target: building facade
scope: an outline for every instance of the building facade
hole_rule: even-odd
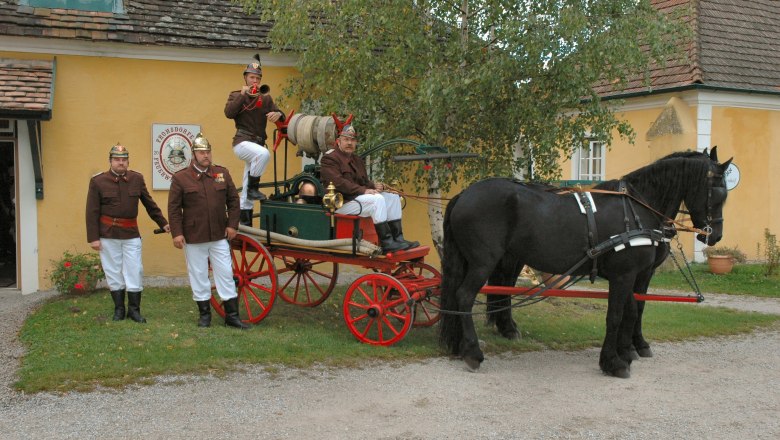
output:
[[[130,150],[130,168],[142,172],[153,197],[161,207],[167,206],[167,189],[154,189],[155,156],[154,139],[160,128],[176,126],[196,127],[208,137],[215,149],[214,160],[239,176],[244,164],[234,157],[230,146],[235,127],[222,113],[228,93],[241,87],[243,69],[255,53],[262,54],[264,79],[278,98],[284,85],[297,74],[294,55],[271,54],[266,25],[228,0],[88,0],[0,0],[0,196],[0,247],[0,287],[12,287],[27,293],[51,287],[46,276],[52,262],[66,250],[87,253],[84,210],[89,177],[108,168],[108,149],[119,141]],[[780,192],[773,178],[780,169],[780,56],[780,2],[768,0],[652,0],[659,9],[685,8],[696,37],[686,49],[687,59],[653,69],[649,86],[638,79],[619,92],[605,85],[599,90],[621,117],[631,122],[638,136],[634,145],[617,139],[610,150],[594,143],[578,152],[564,168],[564,179],[602,180],[618,177],[674,151],[717,147],[722,161],[733,156],[738,175],[725,208],[724,244],[740,247],[751,258],[760,260],[764,229],[780,233]],[[144,263],[146,276],[174,278],[186,275],[183,253],[174,248],[168,235],[152,235],[155,224],[142,213],[138,220],[144,240]],[[430,246],[426,206],[411,204],[404,216],[408,234]],[[287,162],[292,174],[302,169],[292,150]],[[689,236],[682,240],[691,251],[702,250]],[[281,107],[287,113],[298,103],[288,99]],[[271,166],[262,180],[273,180]]]

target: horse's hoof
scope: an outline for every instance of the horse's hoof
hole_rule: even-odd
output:
[[[626,379],[630,378],[630,370],[627,368],[620,368],[611,372],[612,376],[619,378]]]
[[[640,356],[636,350],[632,349],[627,353],[629,359],[632,361],[639,360]]]
[[[474,372],[478,371],[481,363],[479,360],[469,357],[465,357],[464,361],[469,372]]]
[[[642,348],[637,351],[639,356],[642,357],[649,358],[653,357],[653,353],[651,349],[648,347],[644,348]]]

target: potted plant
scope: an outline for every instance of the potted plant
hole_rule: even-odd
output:
[[[711,274],[725,274],[731,272],[735,263],[744,263],[746,260],[746,255],[736,247],[716,246],[708,247],[703,250],[705,257],[706,255]]]
[[[55,288],[61,293],[69,294],[78,293],[86,293],[94,290],[98,281],[105,277],[101,264],[99,254],[95,253],[72,253],[66,250],[59,260],[52,260],[52,268],[49,275],[49,278]]]

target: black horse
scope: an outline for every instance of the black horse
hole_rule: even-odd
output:
[[[441,343],[452,354],[461,356],[471,370],[477,370],[484,357],[479,345],[471,313],[476,295],[484,285],[514,286],[522,267],[526,265],[544,272],[562,274],[581,264],[572,274],[577,275],[597,274],[609,281],[606,333],[598,364],[605,373],[624,378],[630,377],[630,364],[635,355],[652,356],[649,345],[642,336],[640,321],[645,302],[634,300],[633,292],[645,294],[655,269],[668,256],[669,248],[663,237],[675,233],[668,228],[684,203],[695,227],[709,234],[697,234],[697,239],[712,246],[722,238],[722,208],[728,195],[723,175],[731,160],[720,165],[715,146],[711,152],[680,152],[669,155],[618,180],[608,181],[596,186],[589,199],[573,194],[561,195],[544,185],[524,183],[502,178],[487,179],[473,184],[450,201],[444,216],[444,251],[443,255]],[[520,334],[511,316],[510,297],[503,295],[487,295],[489,321],[495,323],[500,333],[507,338],[518,338]],[[586,215],[591,200],[596,211]]]

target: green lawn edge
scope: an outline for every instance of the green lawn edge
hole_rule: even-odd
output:
[[[248,332],[223,327],[217,314],[211,328],[196,327],[197,309],[188,288],[147,288],[143,295],[142,311],[149,322],[141,325],[131,321],[111,321],[112,309],[109,293],[103,289],[87,296],[61,296],[53,298],[34,311],[21,328],[20,337],[26,348],[15,389],[29,393],[44,391],[58,392],[94,390],[99,387],[121,388],[133,384],[152,383],[159,375],[225,374],[253,364],[273,368],[306,368],[316,365],[331,367],[360,367],[374,361],[411,361],[445,356],[438,344],[438,327],[412,329],[402,341],[390,347],[376,347],[358,342],[348,330],[340,313],[344,288],[337,288],[326,302],[315,308],[301,308],[278,300],[268,316]],[[514,316],[524,336],[520,341],[508,341],[484,324],[484,315],[475,316],[480,337],[485,343],[485,351],[488,356],[506,352],[515,353],[548,349],[573,350],[600,346],[603,339],[606,302],[602,300],[579,300],[552,298],[534,306],[515,309]],[[687,304],[653,303],[646,308],[644,334],[651,343],[730,335],[777,327],[780,316]]]

